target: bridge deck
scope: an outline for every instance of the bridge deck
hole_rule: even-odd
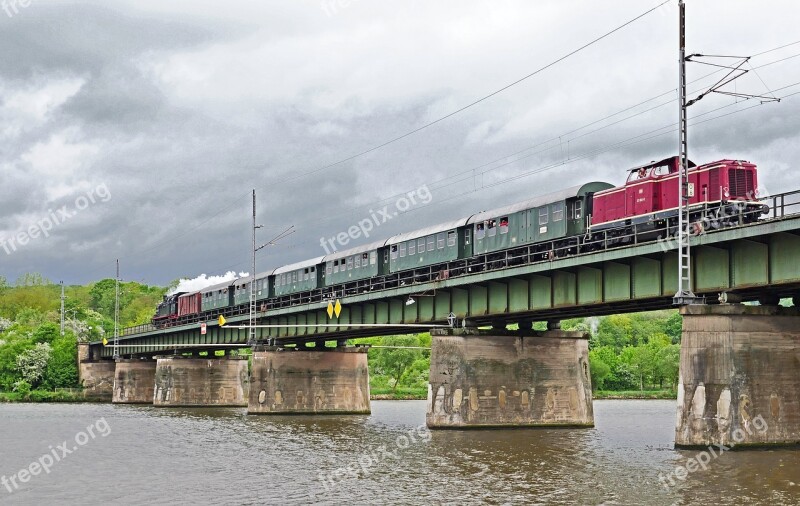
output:
[[[677,255],[674,244],[662,241],[639,242],[638,237],[632,237],[634,244],[543,261],[524,257],[525,264],[490,268],[493,263],[488,259],[477,267],[486,269],[437,280],[432,272],[427,281],[415,281],[419,276],[397,278],[393,287],[355,286],[339,288],[305,295],[308,302],[297,300],[278,301],[259,314],[259,324],[288,326],[284,328],[258,328],[258,339],[279,338],[283,343],[400,333],[396,327],[351,327],[352,323],[383,324],[443,324],[451,312],[472,324],[481,325],[499,322],[541,321],[669,308],[677,288]],[[800,192],[773,197],[770,219],[747,225],[711,231],[692,239],[694,288],[696,293],[715,299],[719,292],[736,292],[746,300],[754,300],[766,293],[784,297],[800,293],[800,214],[788,214],[785,209],[798,203],[787,204],[785,195],[796,197]],[[145,326],[129,329],[120,339],[120,354],[146,354],[181,347],[205,349],[220,345],[246,345],[247,331],[217,326],[216,314],[208,315],[207,334],[201,335],[198,321],[164,329]],[[231,325],[248,323],[246,311],[230,308],[223,312]],[[340,316],[331,320],[325,311],[330,298],[339,298],[343,306]],[[100,356],[109,357],[113,354],[111,345],[100,349]],[[405,304],[410,296],[415,304]]]

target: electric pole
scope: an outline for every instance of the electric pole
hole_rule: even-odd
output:
[[[252,347],[256,342],[256,293],[255,289],[256,275],[256,254],[259,249],[256,244],[256,232],[261,226],[256,224],[256,193],[254,188],[252,191],[252,268],[250,284],[249,303],[249,328],[248,345]]]
[[[120,278],[119,271],[119,261],[117,258],[116,263],[115,294],[114,328],[114,330],[113,358],[116,360],[120,358],[119,355],[119,335],[118,331],[119,313],[119,282]]]
[[[687,131],[686,68],[685,23],[685,0],[679,0],[679,81],[678,88],[679,120],[679,173],[678,182],[679,186],[678,233],[678,289],[673,299],[673,303],[677,305],[693,304],[699,301],[692,291],[690,237],[690,198],[694,192],[689,180],[688,169],[689,169]]]

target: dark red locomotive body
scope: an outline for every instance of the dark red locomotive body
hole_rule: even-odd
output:
[[[626,185],[594,193],[591,223],[591,232],[624,227],[635,224],[663,222],[677,216],[679,201],[679,188],[678,179],[679,163],[677,156],[630,170]],[[689,177],[690,207],[700,211],[717,210],[732,202],[752,202],[754,208],[762,207],[756,201],[758,193],[757,169],[755,165],[749,162],[734,160],[722,160],[699,166],[690,162]],[[753,215],[753,219],[757,219],[754,213],[745,212],[746,216]]]

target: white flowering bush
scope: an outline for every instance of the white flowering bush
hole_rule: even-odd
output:
[[[18,356],[16,362],[17,369],[24,381],[33,386],[35,386],[43,377],[52,353],[52,347],[47,343],[38,343],[35,348],[27,350]]]

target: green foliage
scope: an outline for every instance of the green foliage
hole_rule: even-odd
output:
[[[375,386],[389,386],[394,394],[399,386],[414,387],[426,386],[428,378],[430,355],[428,350],[401,348],[371,348],[368,356],[371,373]],[[430,334],[420,334],[407,336],[388,336],[370,339],[368,344],[379,346],[420,347],[429,347],[431,342]]]
[[[590,369],[592,385],[593,389],[603,389],[606,378],[611,374],[611,368],[601,357],[596,354],[595,350],[590,351]]]
[[[43,375],[41,386],[46,389],[65,388],[73,387],[78,384],[77,353],[77,340],[71,335],[66,335],[63,337],[59,337],[52,342],[52,354]]]
[[[43,377],[52,353],[52,347],[47,343],[37,343],[33,349],[29,349],[17,356],[16,363],[17,369],[23,380],[33,386],[38,385]]]

